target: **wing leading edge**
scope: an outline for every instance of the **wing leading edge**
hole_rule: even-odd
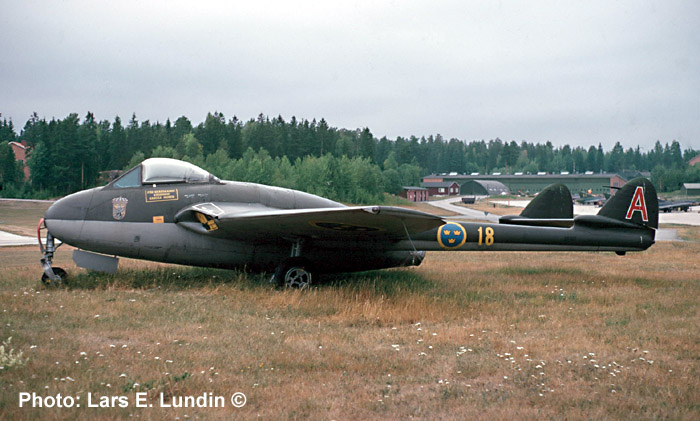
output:
[[[276,209],[257,204],[219,202],[198,204],[185,208],[176,215],[175,220],[181,226],[197,233],[223,238],[259,242],[275,242],[281,239],[306,238],[319,240],[342,241],[397,241],[440,226],[445,223],[443,219],[437,216],[422,212],[403,208],[382,206],[304,209]]]

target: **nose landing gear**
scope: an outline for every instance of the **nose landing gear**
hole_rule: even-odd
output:
[[[46,228],[44,224],[44,220],[42,217],[37,227],[37,235],[39,246],[43,256],[41,262],[44,273],[42,274],[41,281],[45,286],[50,287],[59,286],[63,284],[67,276],[67,272],[63,269],[59,267],[53,267],[52,262],[53,256],[56,250],[62,243],[57,246],[55,244],[55,240],[51,233],[47,231],[46,242],[46,246],[43,245],[41,235],[42,228]]]

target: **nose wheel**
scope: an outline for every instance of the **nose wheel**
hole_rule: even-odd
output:
[[[53,267],[52,262],[53,256],[56,250],[62,243],[57,246],[55,244],[55,240],[51,233],[47,231],[46,242],[46,246],[42,243],[41,232],[42,228],[45,228],[43,217],[39,222],[37,229],[38,244],[42,253],[41,263],[44,271],[41,278],[42,284],[48,287],[54,287],[62,285],[64,283],[68,273],[63,269],[59,267]]]
[[[63,269],[59,267],[50,267],[51,270],[54,276],[52,277],[46,273],[46,272],[42,274],[41,281],[44,286],[49,287],[57,287],[62,285],[67,276],[67,272]]]

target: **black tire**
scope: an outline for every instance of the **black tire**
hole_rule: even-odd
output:
[[[46,274],[42,274],[41,281],[44,286],[49,287],[57,287],[61,286],[65,283],[67,276],[67,272],[63,269],[59,267],[52,267],[54,274],[58,276],[61,280],[55,281],[51,280]]]
[[[283,288],[305,289],[310,287],[314,284],[315,276],[313,273],[311,263],[306,259],[296,257],[287,259],[278,266],[275,272],[274,278],[278,287]]]

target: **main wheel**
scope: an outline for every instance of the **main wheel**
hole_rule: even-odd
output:
[[[277,267],[274,277],[278,286],[287,288],[304,289],[310,287],[313,281],[313,277],[310,264],[306,259],[298,258],[289,258]]]
[[[284,283],[285,287],[292,288],[303,289],[308,288],[311,284],[312,278],[311,273],[304,268],[300,267],[291,267],[286,273],[284,277]]]
[[[59,267],[52,267],[53,273],[61,279],[57,280],[53,280],[48,277],[46,273],[42,274],[41,280],[42,284],[48,287],[56,287],[60,286],[64,284],[67,277],[67,272],[63,269]]]

